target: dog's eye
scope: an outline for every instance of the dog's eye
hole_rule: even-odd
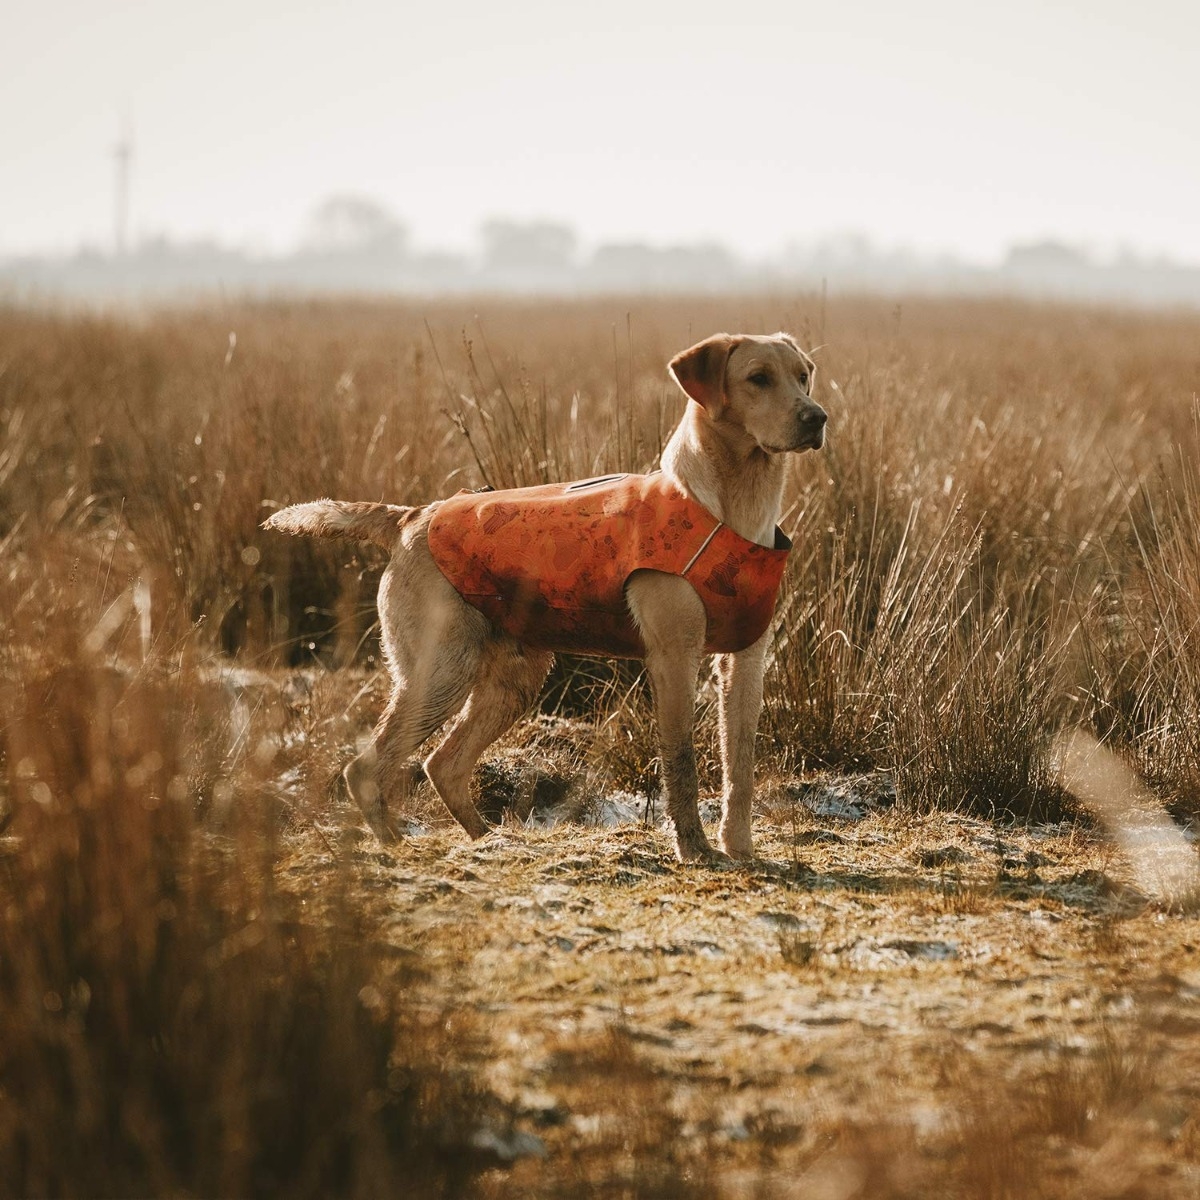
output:
[[[765,387],[769,385],[771,381],[769,374],[760,370],[755,372],[748,377],[749,382],[758,387]]]
[[[801,386],[808,386],[809,378],[807,371],[801,371],[798,378]]]

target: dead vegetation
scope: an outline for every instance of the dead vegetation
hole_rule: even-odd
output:
[[[10,1195],[374,1195],[383,1184],[431,1196],[470,1177],[469,1137],[487,1105],[467,1073],[443,1043],[448,1034],[413,1005],[411,972],[393,958],[358,901],[352,866],[340,856],[317,867],[310,897],[279,886],[285,831],[290,823],[265,786],[270,763],[261,740],[243,770],[228,771],[227,709],[187,663],[147,663],[133,676],[108,663],[98,628],[76,630],[65,613],[56,615],[53,638],[3,680],[4,765],[13,832],[0,857],[0,1185]],[[8,611],[24,633],[23,597]]]
[[[1087,728],[1131,766],[1182,824],[1200,815],[1199,322],[1193,317],[925,301],[903,305],[770,297],[693,303],[230,305],[128,318],[0,311],[0,1135],[0,1189],[15,1194],[501,1194],[1115,1197],[1194,1195],[1198,1177],[1196,915],[1161,903],[1060,787],[1054,740],[1064,726]],[[378,562],[342,546],[269,537],[257,527],[274,505],[324,495],[415,503],[478,483],[519,484],[651,466],[679,408],[662,365],[679,346],[718,328],[788,328],[822,349],[818,387],[832,418],[829,449],[796,464],[785,527],[799,534],[782,599],[760,744],[763,765],[756,833],[765,857],[745,871],[709,872],[672,863],[654,811],[655,752],[643,680],[629,664],[560,662],[537,717],[499,746],[476,781],[503,832],[469,847],[419,788],[407,839],[386,850],[356,829],[336,790],[337,771],[380,707],[372,602]],[[702,777],[716,790],[711,695],[701,697]]]

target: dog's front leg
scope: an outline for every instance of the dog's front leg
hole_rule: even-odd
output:
[[[721,847],[731,857],[744,859],[753,857],[751,826],[755,759],[755,739],[762,704],[764,666],[769,634],[765,634],[757,643],[742,652],[721,656],[718,661],[718,675],[720,683],[720,737],[723,772],[723,811],[719,834]]]
[[[627,587],[627,599],[646,648],[645,660],[653,691],[667,813],[674,825],[677,855],[683,862],[711,858],[714,853],[704,832],[698,813],[698,783],[693,735],[697,678],[703,654],[707,613],[695,590],[681,577],[641,570],[632,577]]]
[[[694,861],[712,857],[712,848],[704,832],[698,813],[698,780],[693,736],[696,684],[701,655],[697,653],[683,656],[648,656],[646,663],[652,686],[659,737],[662,783],[665,794],[667,811],[675,830],[676,851],[680,861]]]

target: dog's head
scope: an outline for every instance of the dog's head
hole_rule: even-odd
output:
[[[675,356],[669,364],[670,373],[687,395],[702,407],[708,418],[734,435],[747,437],[761,450],[770,454],[820,448],[823,444],[827,414],[812,398],[815,364],[787,333],[770,335],[714,335]]]

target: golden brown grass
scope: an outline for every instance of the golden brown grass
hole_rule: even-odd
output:
[[[257,525],[275,504],[322,495],[422,502],[464,485],[521,483],[651,466],[680,406],[662,367],[671,350],[712,327],[792,328],[821,350],[821,396],[834,415],[828,451],[798,461],[785,524],[800,534],[781,607],[779,646],[769,682],[768,755],[787,768],[890,766],[907,805],[1052,812],[1063,803],[1047,770],[1047,732],[1069,718],[1114,739],[1181,812],[1194,809],[1200,755],[1197,538],[1196,319],[971,302],[813,304],[800,297],[729,302],[441,305],[239,305],[126,320],[4,313],[0,325],[0,530],[11,554],[50,538],[59,561],[101,578],[105,605],[140,580],[153,644],[168,646],[202,621],[205,645],[255,664],[372,661],[371,610],[376,564],[345,548],[265,536]],[[596,712],[626,699],[629,670],[565,662],[548,694],[571,711]],[[636,782],[653,752],[627,755]]]
[[[613,863],[559,831],[562,880],[601,878],[625,914],[671,890],[691,922],[770,886],[819,898],[869,925],[902,904],[915,922],[1003,923],[1013,905],[1071,906],[1103,873],[1063,863],[1052,879],[972,847],[972,863],[924,866],[900,826],[916,812],[1055,818],[1072,810],[1054,775],[1053,739],[1065,724],[1086,726],[1126,759],[1180,818],[1200,815],[1200,433],[1196,421],[1200,318],[978,302],[890,302],[767,296],[726,300],[216,305],[129,318],[0,310],[0,816],[8,825],[0,872],[0,1185],[14,1194],[352,1194],[506,1186],[471,1139],[523,1118],[495,1071],[507,1055],[468,1019],[487,999],[453,980],[494,950],[467,914],[454,946],[426,927],[423,901],[396,908],[396,858],[348,832],[329,788],[343,754],[373,717],[373,591],[379,560],[348,547],[267,536],[258,526],[273,506],[323,495],[417,503],[485,482],[507,485],[651,466],[680,409],[662,366],[673,351],[718,328],[788,329],[819,345],[819,395],[832,414],[828,450],[796,462],[784,525],[798,536],[782,600],[760,743],[766,779],[882,768],[895,779],[903,815],[878,825],[881,841],[802,842],[822,824],[773,799],[767,852],[783,866],[738,884],[645,867],[661,837],[635,829]],[[1142,1062],[1123,1031],[1090,1037],[1076,1055],[1005,1067],[977,1089],[956,1057],[937,1086],[919,1070],[898,1103],[927,1094],[941,1114],[928,1128],[902,1114],[871,1124],[819,1089],[821,1056],[810,1056],[795,1095],[821,1104],[804,1119],[757,1109],[741,1121],[721,1115],[733,1082],[651,1062],[633,1027],[623,1021],[558,1045],[549,1074],[581,1121],[546,1141],[582,1155],[574,1172],[523,1161],[509,1180],[552,1191],[652,1195],[785,1191],[801,1177],[814,1195],[1089,1195],[1083,1151],[1132,1146],[1159,1060]],[[631,666],[567,660],[556,668],[543,707],[573,720],[563,735],[517,731],[599,787],[652,788],[656,758],[645,687]],[[871,942],[822,909],[765,935],[741,967],[819,998],[914,940],[903,923]],[[1100,909],[1072,934],[1107,979],[1147,946]],[[452,837],[439,833],[423,896],[457,887]],[[563,988],[610,988],[601,968],[627,952],[580,964]],[[616,994],[657,986],[638,949]],[[709,701],[701,710],[705,782],[715,784]],[[1194,1116],[1174,1132],[1181,1163],[1195,1160]],[[1022,953],[1053,956],[1055,945],[1031,937]]]
[[[353,864],[327,856],[315,893],[303,897],[285,886],[282,839],[287,824],[264,784],[273,746],[261,742],[238,769],[229,768],[229,709],[187,662],[146,662],[132,675],[107,659],[103,620],[83,630],[51,608],[49,641],[7,646],[2,688],[4,796],[13,834],[0,859],[0,1189],[10,1195],[376,1195],[382,1186],[432,1196],[468,1177],[476,1167],[463,1152],[486,1104],[443,1041],[447,1035],[414,1004],[408,980],[353,896]],[[28,635],[23,598],[2,587],[14,633]]]

